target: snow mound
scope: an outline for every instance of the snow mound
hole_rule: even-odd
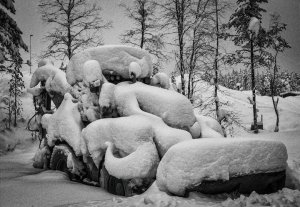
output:
[[[293,190],[286,188],[283,189],[275,193],[263,195],[260,195],[255,192],[252,192],[249,197],[242,195],[238,198],[233,200],[233,199],[228,198],[226,201],[222,202],[222,206],[227,207],[231,207],[250,206],[254,207],[267,206],[291,206],[295,207],[300,206],[300,191],[296,190]]]
[[[173,146],[166,153],[159,164],[157,172],[157,184],[160,190],[172,193],[178,195],[184,195],[186,189],[199,184],[204,180],[227,180],[231,177],[251,174],[273,172],[281,171],[286,169],[287,153],[285,145],[280,142],[244,139],[199,139],[187,141]]]
[[[148,52],[142,49],[128,46],[116,45],[108,45],[106,46],[101,46],[93,48],[88,49],[76,54],[71,58],[69,63],[67,67],[67,78],[68,82],[72,85],[83,80],[83,73],[82,71],[84,63],[89,60],[96,60],[100,65],[103,72],[107,71],[108,72],[112,71],[122,76],[123,78],[128,79],[130,78],[130,71],[135,73],[136,75],[141,74],[136,78],[150,77],[152,73],[152,62],[151,57]]]
[[[42,118],[42,123],[43,127],[47,130],[47,140],[49,146],[53,146],[56,140],[66,141],[73,149],[76,155],[80,155],[87,150],[85,150],[85,145],[83,142],[81,135],[81,131],[83,127],[83,124],[81,120],[80,113],[78,110],[78,104],[72,102],[72,96],[68,93],[66,93],[63,101],[60,106],[53,115],[45,114]]]

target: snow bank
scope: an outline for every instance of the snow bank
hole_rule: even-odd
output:
[[[53,146],[56,140],[66,141],[73,149],[76,155],[80,155],[87,150],[85,150],[85,145],[83,142],[81,135],[81,131],[83,127],[83,123],[81,121],[80,114],[78,110],[78,104],[72,102],[72,96],[68,93],[66,93],[63,101],[60,106],[53,115],[45,114],[42,118],[42,123],[43,127],[47,129],[47,140],[49,146]]]
[[[71,58],[69,63],[67,67],[67,79],[70,84],[73,85],[77,82],[83,80],[83,73],[82,71],[84,63],[89,60],[96,60],[100,65],[103,72],[108,71],[106,72],[112,71],[116,72],[124,78],[129,79],[130,77],[130,72],[135,72],[137,76],[140,72],[140,78],[146,77],[150,77],[152,73],[152,62],[151,57],[148,52],[142,49],[138,48],[134,48],[129,46],[115,45],[108,45],[106,46],[101,46],[93,48],[88,49],[76,54]],[[139,72],[135,69],[142,70]]]
[[[252,96],[252,91],[239,91],[226,88],[222,86],[219,86],[219,91],[218,95],[219,97],[220,103],[227,103],[222,106],[222,110],[232,112],[233,121],[230,126],[234,129],[232,135],[237,137],[245,135],[249,133],[244,129],[250,129],[251,124],[253,121],[253,115],[252,117],[253,110],[252,106],[249,102],[248,97]],[[279,99],[278,109],[280,113],[280,120],[279,131],[294,131],[300,129],[300,99],[299,95],[294,97],[288,97],[284,98],[278,97]],[[196,113],[200,113],[204,115],[212,115],[211,111],[215,110],[215,106],[212,101],[212,96],[214,93],[214,86],[204,81],[199,81],[196,86],[195,92],[196,90],[197,92],[195,96],[203,104],[198,108],[196,109]],[[260,115],[263,115],[263,122],[265,131],[273,132],[276,122],[276,118],[271,97],[266,96],[262,96],[256,95],[257,105],[258,110],[259,108],[258,116],[260,121]]]
[[[275,193],[270,194],[260,195],[255,192],[253,192],[247,197],[243,195],[242,195],[238,198],[233,200],[233,199],[228,198],[226,201],[222,202],[222,206],[226,207],[230,207],[251,206],[255,207],[266,206],[300,206],[300,191],[296,190],[293,190],[286,188],[283,189]]]
[[[231,177],[256,173],[267,172],[275,172],[285,170],[287,158],[287,151],[285,146],[281,142],[244,139],[199,139],[187,141],[173,146],[167,152],[162,159],[158,167],[157,174],[157,184],[160,190],[173,193],[177,195],[184,195],[186,189],[199,184],[204,180],[227,180]]]
[[[167,124],[172,127],[184,129],[188,129],[195,123],[196,119],[194,115],[193,108],[189,100],[184,96],[176,92],[156,87],[151,86],[138,82],[134,84],[129,84],[123,83],[117,86],[113,86],[109,83],[104,83],[102,89],[100,93],[100,99],[99,102],[100,108],[104,106],[107,107],[117,107],[118,112],[122,116],[127,116],[135,114],[140,114],[149,115],[149,113],[157,116],[161,118]],[[102,96],[106,98],[101,98]]]

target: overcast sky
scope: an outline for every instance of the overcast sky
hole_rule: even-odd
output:
[[[290,71],[295,71],[300,73],[300,0],[269,0],[269,4],[267,6],[268,13],[277,12],[281,15],[281,20],[288,24],[286,34],[285,32],[285,37],[292,47],[292,49],[287,50],[284,55],[279,59],[284,68]],[[43,42],[43,38],[49,29],[49,25],[42,23],[40,14],[38,8],[38,4],[39,0],[15,0],[16,14],[15,18],[19,26],[23,32],[23,40],[29,47],[29,38],[30,34],[34,35],[32,39],[32,45],[33,69],[36,69],[37,65],[37,57],[40,53],[40,52],[46,48],[47,43]],[[104,44],[120,44],[120,34],[124,32],[125,30],[130,28],[131,22],[124,14],[123,10],[118,5],[123,2],[130,4],[134,1],[132,0],[98,0],[99,3],[103,10],[102,15],[104,20],[109,20],[113,21],[113,28],[103,33]],[[22,53],[25,61],[29,58],[29,54]],[[168,70],[172,70],[174,66],[170,63]],[[268,15],[266,18],[265,22],[268,22]],[[24,69],[29,69],[25,65]],[[229,1],[235,2],[235,0],[231,0]]]

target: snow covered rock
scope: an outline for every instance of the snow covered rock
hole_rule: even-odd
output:
[[[228,180],[233,177],[251,174],[273,172],[278,172],[286,169],[287,153],[285,145],[280,142],[244,139],[197,139],[184,142],[175,145],[169,149],[162,159],[157,170],[157,184],[160,190],[172,193],[180,196],[184,195],[186,190],[201,184],[202,181]]]
[[[151,57],[148,52],[142,49],[128,46],[116,45],[108,45],[106,46],[101,46],[93,48],[88,49],[76,54],[71,58],[69,63],[67,67],[67,79],[69,84],[73,85],[78,82],[83,80],[83,71],[82,71],[84,63],[89,60],[94,60],[98,61],[103,72],[107,71],[108,72],[113,71],[120,75],[125,79],[129,79],[132,71],[136,75],[137,78],[150,77],[152,73],[152,62]]]
[[[176,92],[156,87],[151,86],[138,82],[133,84],[125,83],[120,84],[116,86],[110,83],[104,83],[101,90],[99,102],[100,108],[106,107],[107,108],[111,107],[116,108],[121,116],[128,116],[136,114],[142,114],[146,116],[152,117],[152,114],[159,117],[168,125],[175,128],[185,129],[189,130],[190,127],[195,123],[196,119],[194,115],[192,104],[190,102],[186,97]]]
[[[169,89],[170,88],[170,84],[169,77],[166,73],[158,72],[160,73],[156,73],[151,79],[151,85],[156,86],[158,86],[165,89]]]
[[[45,114],[42,118],[42,125],[47,131],[47,140],[49,146],[53,146],[56,140],[66,141],[73,149],[76,155],[81,155],[86,152],[85,145],[82,138],[81,133],[82,128],[83,130],[83,124],[81,120],[80,115],[77,104],[72,102],[72,96],[68,93],[66,93],[63,101],[58,109],[56,110],[54,114],[50,115],[51,114]]]

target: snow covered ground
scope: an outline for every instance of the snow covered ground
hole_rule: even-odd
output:
[[[25,124],[20,123],[18,128],[11,131],[0,131],[0,206],[94,206],[261,206],[265,205],[274,206],[300,206],[300,191],[286,188],[276,193],[268,195],[258,195],[253,193],[248,197],[231,194],[211,195],[205,195],[197,193],[190,193],[189,198],[184,198],[168,195],[158,190],[155,183],[145,194],[128,198],[114,196],[106,192],[101,188],[93,187],[78,183],[69,181],[64,173],[52,171],[43,171],[32,167],[33,157],[38,145],[37,141],[33,143],[30,133],[25,130]],[[248,134],[246,136],[254,139],[273,140],[281,141],[286,145],[288,152],[288,163],[289,167],[288,174],[294,187],[300,188],[300,97],[294,97],[280,98],[279,104],[280,116],[280,132],[273,133],[275,121],[275,115],[270,97],[265,97],[257,96],[258,101],[259,114],[263,114],[265,130],[257,135],[239,131],[237,134]],[[235,91],[221,87],[222,93],[220,99],[229,103],[226,107],[228,111],[232,110],[236,111],[242,123],[245,127],[249,128],[252,121],[252,109],[247,97],[251,96],[250,92],[246,91]],[[30,94],[25,93],[22,97],[24,110],[23,116],[26,120],[34,113]],[[199,89],[201,91],[201,99],[204,100],[211,95],[212,88],[209,84],[203,83]],[[2,78],[0,84],[0,97],[7,93],[6,87]],[[29,84],[29,74],[25,72],[25,85]],[[14,151],[10,151],[8,145],[15,147]],[[3,117],[3,111],[0,111],[0,116]]]

